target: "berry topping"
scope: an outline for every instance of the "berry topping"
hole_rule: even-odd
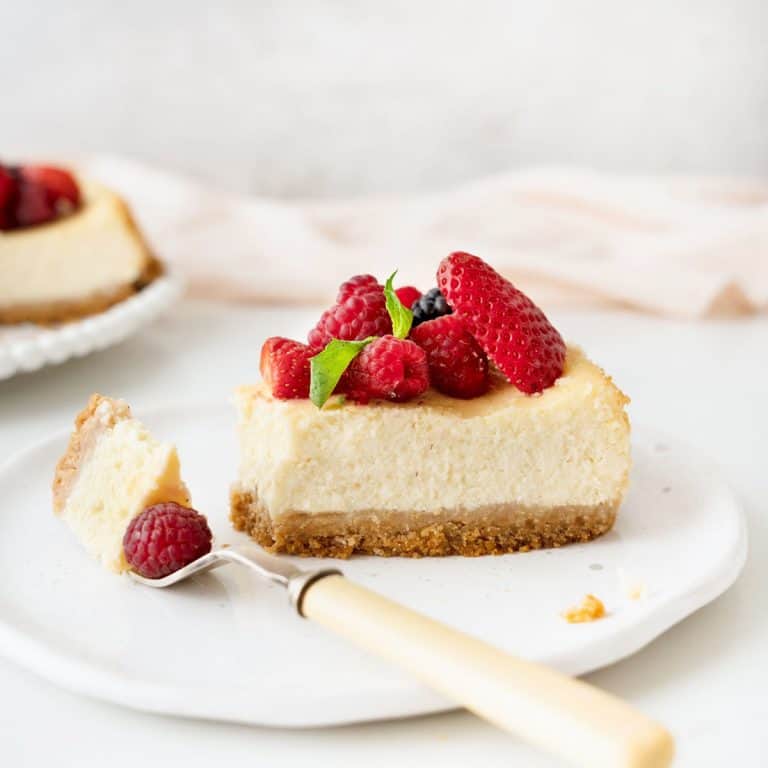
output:
[[[336,299],[337,303],[342,303],[352,295],[380,291],[383,289],[377,278],[368,274],[364,274],[355,276],[344,282],[340,287]]]
[[[404,286],[397,289],[395,292],[399,300],[407,308],[411,310],[416,301],[417,301],[421,298],[422,294],[418,289],[412,286]]]
[[[431,384],[439,391],[453,397],[469,399],[480,396],[487,391],[489,384],[489,369],[487,357],[476,341],[466,329],[461,319],[455,315],[447,315],[422,323],[416,328],[412,329],[410,338],[426,351]]]
[[[4,230],[11,229],[14,224],[14,217],[13,213],[18,187],[16,177],[11,170],[0,165],[0,230]]]
[[[413,327],[417,326],[421,323],[446,315],[451,314],[452,310],[439,288],[432,288],[424,294],[414,303],[410,305],[413,312]]]
[[[56,219],[57,211],[55,202],[44,187],[25,178],[23,174],[19,177],[17,196],[14,211],[14,217],[15,225],[19,227],[35,226]]]
[[[211,551],[212,535],[205,517],[194,510],[170,501],[148,507],[130,522],[123,539],[123,547],[126,559],[133,570],[141,576],[152,579],[167,576]]]
[[[516,387],[526,393],[536,393],[552,385],[562,375],[566,349],[562,337],[533,302],[480,258],[466,253],[456,252],[445,258],[440,264],[437,277],[439,287],[451,306],[489,357]]]
[[[45,223],[73,210],[80,204],[80,193],[76,182],[70,173],[62,169],[40,166],[26,166],[19,168],[0,165],[0,229],[6,230],[21,227],[32,226]]]
[[[49,198],[58,209],[70,210],[78,206],[80,202],[80,192],[77,184],[71,173],[62,169],[45,166],[24,166],[21,172],[23,179],[44,188]]]
[[[316,350],[322,350],[332,339],[347,340],[360,340],[373,336],[381,336],[392,333],[392,323],[387,309],[383,287],[370,276],[364,275],[352,279],[341,285],[336,304],[324,312],[314,329],[308,335],[309,346]]]
[[[352,362],[341,378],[337,390],[362,403],[366,403],[372,399],[383,399],[400,402],[409,400],[423,393],[429,386],[429,371],[425,352],[414,342],[387,335],[377,339],[366,345]]]
[[[314,353],[309,347],[299,342],[280,337],[273,337],[266,340],[261,350],[260,367],[261,374],[271,390],[273,396],[282,399],[308,398],[310,385],[310,359]]]

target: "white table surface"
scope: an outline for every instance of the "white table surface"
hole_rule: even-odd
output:
[[[750,557],[741,579],[729,592],[679,625],[636,656],[589,676],[590,681],[623,697],[668,726],[677,737],[680,766],[763,766],[768,764],[768,565],[768,453],[768,318],[722,323],[680,323],[627,314],[552,314],[557,325],[606,368],[632,397],[631,418],[686,438],[718,462],[745,505],[750,527]],[[0,764],[10,766],[99,766],[172,765],[197,766],[249,764],[263,766],[375,766],[439,764],[444,768],[467,765],[544,767],[558,765],[463,711],[403,721],[307,731],[284,731],[146,715],[71,695],[0,659]],[[123,396],[140,416],[142,408],[179,400],[196,401],[226,398],[235,385],[255,379],[262,337],[277,333],[301,338],[315,313],[232,308],[187,301],[142,335],[92,357],[0,383],[0,458],[66,427],[92,391]]]

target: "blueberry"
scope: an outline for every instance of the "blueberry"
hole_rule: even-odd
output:
[[[413,328],[424,322],[452,313],[453,312],[439,289],[435,287],[431,289],[424,294],[412,305],[413,319]]]

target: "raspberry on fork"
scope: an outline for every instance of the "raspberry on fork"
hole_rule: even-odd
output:
[[[126,559],[132,569],[142,577],[152,579],[163,578],[211,551],[212,535],[205,517],[196,511],[173,502],[154,504],[147,508],[130,522],[123,539],[123,548]]]
[[[425,322],[412,329],[410,338],[426,351],[431,383],[437,390],[453,397],[468,399],[480,396],[487,391],[489,384],[489,369],[487,357],[482,349],[468,331],[459,316],[449,314]]]
[[[543,313],[528,297],[481,259],[468,253],[454,252],[440,263],[437,276],[439,288],[456,314],[463,320],[467,328],[493,362],[518,389],[529,394],[540,392],[553,384],[562,375],[567,347],[562,338]]]
[[[366,403],[372,399],[382,399],[399,402],[410,400],[426,391],[429,386],[429,371],[425,352],[412,341],[386,335],[368,344],[352,362],[341,378],[336,390],[361,403]]]
[[[260,364],[260,370],[263,378],[268,385],[274,397],[281,399],[290,399],[305,398],[309,396],[310,382],[310,359],[314,353],[308,346],[296,341],[281,337],[271,337],[265,341],[261,351]]]

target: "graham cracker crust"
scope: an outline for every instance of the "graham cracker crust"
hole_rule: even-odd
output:
[[[231,494],[231,520],[235,529],[246,533],[268,551],[302,556],[348,558],[354,554],[414,557],[459,555],[466,556],[494,555],[563,546],[572,543],[589,541],[609,531],[614,523],[621,499],[590,506],[563,506],[552,508],[533,508],[512,504],[477,509],[466,515],[460,510],[448,510],[436,513],[396,513],[365,511],[353,515],[331,512],[316,514],[290,513],[282,517],[276,527],[262,503],[251,493],[233,490]]]
[[[163,273],[163,267],[160,261],[153,257],[148,260],[145,270],[137,280],[108,291],[96,293],[79,299],[48,302],[18,304],[0,309],[0,324],[8,324],[33,323],[41,325],[50,325],[75,321],[87,316],[99,313],[139,292]]]

